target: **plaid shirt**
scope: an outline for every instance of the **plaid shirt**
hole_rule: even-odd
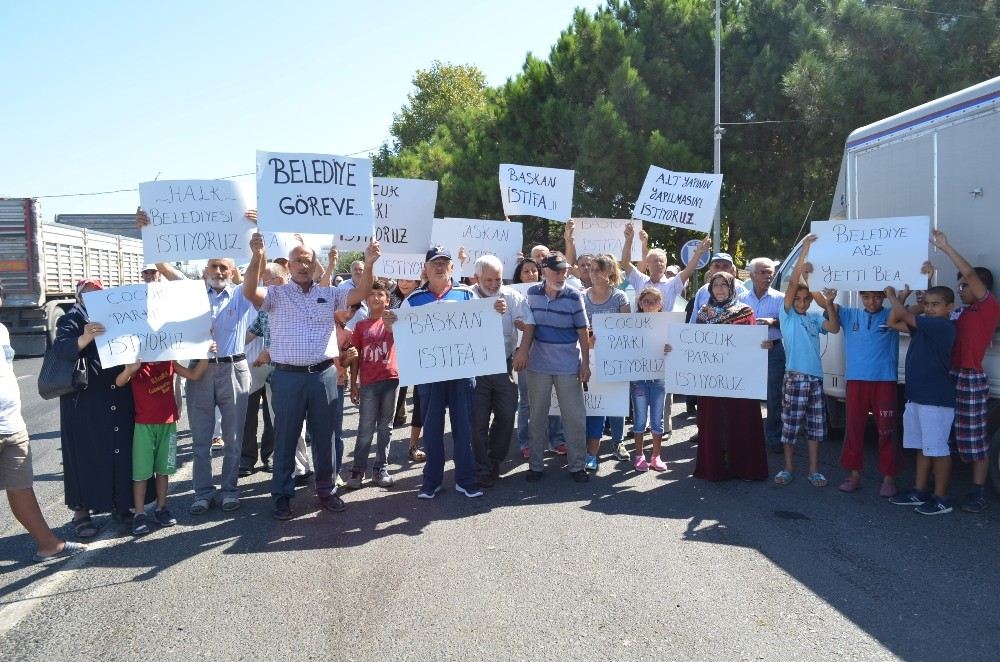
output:
[[[269,348],[270,344],[270,332],[269,317],[267,312],[261,310],[253,323],[248,330],[248,332],[262,339],[264,348]]]
[[[302,366],[312,365],[339,356],[335,328],[334,311],[346,309],[349,290],[313,285],[308,292],[303,292],[300,286],[294,283],[284,285],[267,287],[267,296],[260,310],[268,312],[270,336],[270,353],[273,362]]]

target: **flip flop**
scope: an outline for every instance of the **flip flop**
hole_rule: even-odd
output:
[[[775,475],[774,480],[775,483],[781,485],[786,485],[793,480],[793,474],[786,470],[781,470]]]
[[[77,537],[84,539],[92,538],[96,536],[99,530],[89,515],[83,517],[73,519],[71,523],[74,528]]]
[[[33,557],[33,562],[38,563],[44,563],[50,561],[62,559],[67,559],[83,552],[88,549],[87,545],[68,541],[65,541],[63,547],[59,552],[47,556],[43,556],[36,553]]]
[[[808,476],[808,481],[815,487],[822,487],[827,486],[828,482],[825,476],[818,472],[814,472]]]

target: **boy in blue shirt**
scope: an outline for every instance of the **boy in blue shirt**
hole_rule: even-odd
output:
[[[893,307],[887,324],[898,331],[908,331],[911,335],[905,361],[905,395],[903,448],[918,449],[915,488],[889,499],[892,504],[914,507],[919,514],[934,515],[950,513],[953,508],[946,498],[951,469],[949,438],[955,412],[955,380],[950,371],[952,351],[956,336],[955,324],[950,319],[954,304],[954,293],[949,287],[935,286],[926,291],[923,298],[923,314],[915,315],[906,309],[892,288],[886,288],[887,299]],[[927,491],[931,470],[934,476],[934,494]]]
[[[839,331],[840,325],[837,308],[833,303],[837,290],[828,289],[821,293],[811,293],[804,276],[806,260],[810,248],[817,238],[815,234],[808,234],[805,239],[785,295],[779,318],[786,355],[786,369],[783,386],[782,439],[785,467],[775,475],[774,482],[782,486],[792,481],[793,475],[794,444],[804,422],[806,427],[809,461],[809,482],[817,488],[827,485],[827,478],[818,471],[819,443],[825,439],[826,426],[823,384],[823,370],[819,346],[819,335]],[[822,313],[807,311],[813,299],[826,310],[826,319]]]

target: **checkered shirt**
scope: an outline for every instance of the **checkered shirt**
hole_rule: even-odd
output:
[[[335,330],[334,311],[347,308],[349,290],[313,285],[308,292],[303,292],[300,286],[294,283],[268,287],[266,297],[261,309],[267,312],[270,330],[270,353],[273,362],[301,366],[313,365],[339,355]]]

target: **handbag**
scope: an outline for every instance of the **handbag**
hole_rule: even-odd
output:
[[[88,388],[88,367],[86,359],[82,357],[68,360],[58,357],[53,348],[49,348],[44,355],[43,362],[38,377],[37,387],[40,397],[47,400],[73,393]]]

